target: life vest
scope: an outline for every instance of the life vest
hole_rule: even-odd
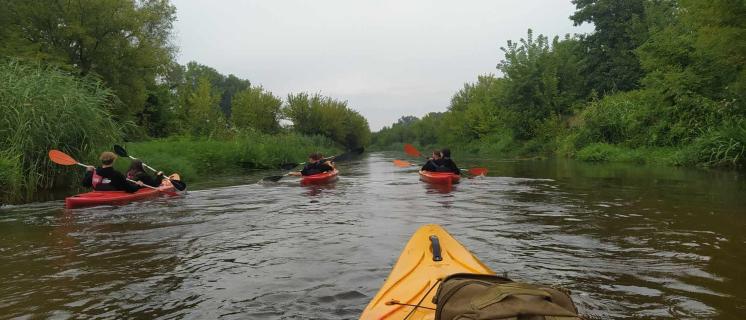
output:
[[[107,178],[101,176],[97,174],[96,170],[93,170],[92,177],[92,186],[94,190],[103,191],[113,190],[112,189],[110,185],[111,181],[111,180]]]

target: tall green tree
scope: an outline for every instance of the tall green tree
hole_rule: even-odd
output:
[[[234,126],[242,129],[247,128],[251,128],[264,133],[277,133],[280,129],[279,121],[281,113],[282,100],[275,96],[270,92],[264,91],[263,87],[251,87],[237,93],[233,99],[232,104],[232,115],[231,119]]]
[[[200,136],[212,136],[222,134],[226,128],[226,124],[223,115],[219,108],[219,102],[220,96],[212,86],[208,78],[204,77],[199,80],[195,89],[190,91],[186,97],[184,113],[186,112],[185,118],[188,119],[189,126],[193,135]]]
[[[502,48],[506,57],[498,64],[498,68],[505,76],[500,88],[491,89],[495,92],[501,92],[497,100],[481,102],[485,104],[496,104],[509,110],[516,116],[515,121],[511,121],[515,137],[519,139],[529,139],[535,137],[537,127],[550,116],[561,116],[568,115],[573,105],[583,100],[586,90],[577,82],[582,78],[577,67],[580,63],[577,54],[578,41],[568,36],[562,43],[557,36],[550,44],[548,37],[541,35],[535,37],[530,29],[527,37],[516,42],[508,41],[507,46]]]
[[[576,26],[586,23],[592,23],[595,28],[593,33],[583,36],[583,41],[587,52],[584,56],[582,69],[587,78],[586,85],[602,95],[616,91],[628,91],[639,87],[639,79],[644,75],[634,51],[640,45],[647,39],[647,33],[645,22],[645,0],[572,0],[578,10],[570,17]]]
[[[167,65],[172,61],[175,50],[170,41],[176,8],[166,0],[80,0],[76,1],[56,0],[27,1],[23,0],[4,0],[0,17],[0,54],[58,64],[75,71],[83,76],[93,73],[99,75],[114,91],[122,103],[114,106],[114,114],[120,119],[131,119],[131,115],[143,111],[150,88],[154,87],[156,78],[164,73]]]
[[[283,115],[293,123],[293,130],[300,133],[310,135],[323,135],[342,145],[351,148],[367,145],[370,141],[370,130],[367,120],[355,111],[348,108],[346,101],[342,101],[316,94],[299,93],[288,95],[287,103],[283,110]]]
[[[220,109],[226,118],[230,118],[231,114],[231,107],[233,96],[237,93],[250,87],[250,80],[241,79],[231,74],[227,76],[223,75],[214,68],[191,61],[186,66],[183,75],[183,80],[187,86],[194,88],[198,85],[200,79],[204,77],[208,79],[212,86],[218,93],[220,97]]]

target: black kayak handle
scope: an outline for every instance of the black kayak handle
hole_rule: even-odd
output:
[[[442,261],[441,250],[441,249],[438,237],[432,234],[429,238],[431,242],[433,258],[432,257],[433,261]]]

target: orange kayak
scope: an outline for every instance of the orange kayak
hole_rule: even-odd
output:
[[[365,320],[376,319],[434,319],[434,311],[435,307],[432,300],[442,279],[451,274],[460,273],[496,274],[486,266],[439,225],[429,224],[418,229],[408,242],[385,282],[378,292],[364,310],[360,318]],[[417,308],[404,304],[419,305]]]
[[[454,184],[460,182],[460,175],[449,172],[439,172],[423,171],[419,171],[420,177],[422,181],[434,184]]]
[[[65,198],[65,207],[69,209],[102,205],[126,204],[135,201],[156,197],[165,194],[161,191],[166,191],[175,192],[176,190],[169,180],[164,180],[157,190],[146,188],[142,188],[132,194],[124,191],[94,191],[80,194]],[[180,178],[178,174],[172,174],[169,178],[178,180]]]
[[[336,168],[335,170],[307,176],[303,176],[301,179],[301,184],[305,185],[312,184],[319,184],[328,183],[336,180],[339,172]]]

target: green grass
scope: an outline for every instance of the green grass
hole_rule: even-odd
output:
[[[269,135],[251,132],[245,132],[228,139],[215,139],[180,137],[124,144],[129,154],[142,160],[151,166],[167,173],[178,172],[185,181],[198,181],[215,174],[240,172],[253,169],[277,169],[281,163],[294,162],[298,163],[306,161],[308,153],[319,151],[326,155],[332,155],[341,152],[330,139],[318,136],[309,137],[296,134]],[[129,161],[118,161],[117,168],[122,171],[126,171]]]

